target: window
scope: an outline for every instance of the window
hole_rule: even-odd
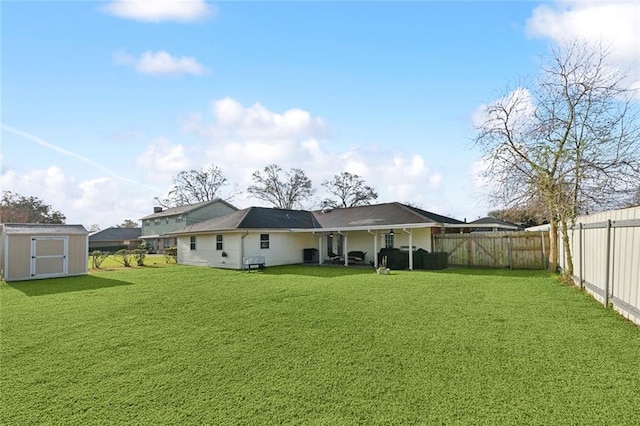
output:
[[[150,225],[150,220],[146,220],[145,223],[146,225]]]
[[[177,216],[175,219],[175,223],[181,223],[182,221],[182,216]]]
[[[394,246],[394,234],[385,234],[384,237],[384,244],[385,248],[393,248]]]
[[[216,235],[216,250],[220,251],[223,250],[223,235]]]
[[[195,236],[191,236],[190,239],[190,250],[196,250],[196,238]]]
[[[169,224],[169,219],[167,216],[166,220],[166,224]]]
[[[154,225],[155,223],[156,225],[160,223],[160,219],[158,218],[157,217],[154,221]]]
[[[260,249],[269,249],[270,243],[269,238],[269,234],[260,234]]]

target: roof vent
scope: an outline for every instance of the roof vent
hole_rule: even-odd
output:
[[[333,208],[326,206],[327,207],[323,207],[322,210],[323,213],[328,213],[332,211],[333,209]]]
[[[154,207],[153,210],[154,213],[161,213],[163,210],[163,208],[159,206],[158,207]]]

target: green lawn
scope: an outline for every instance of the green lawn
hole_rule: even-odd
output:
[[[320,424],[341,425],[364,424],[640,424],[640,329],[579,292],[540,272],[483,271],[397,272],[382,277],[370,270],[318,267],[272,267],[263,272],[238,272],[160,263],[152,266],[94,273],[90,276],[0,285],[0,424]]]

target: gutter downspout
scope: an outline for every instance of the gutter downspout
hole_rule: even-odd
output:
[[[244,235],[241,236],[240,251],[240,264],[241,268],[240,269],[244,270],[244,240],[247,235],[248,237],[249,231],[246,231]]]

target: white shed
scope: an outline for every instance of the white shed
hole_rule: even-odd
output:
[[[5,281],[15,281],[67,276],[86,275],[88,271],[88,231],[81,225],[37,224],[3,224],[2,228],[0,250],[2,276]]]

